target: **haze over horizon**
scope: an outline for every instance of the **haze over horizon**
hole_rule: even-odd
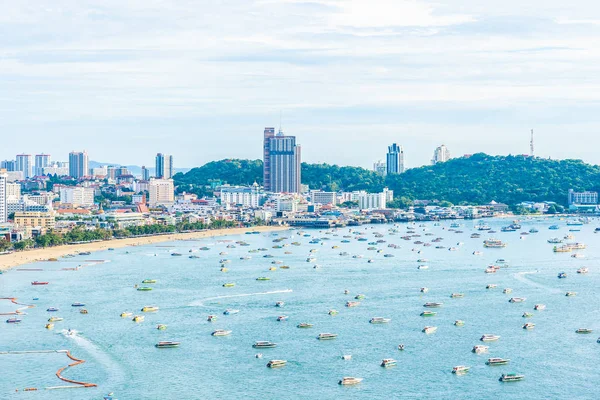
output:
[[[446,143],[453,156],[481,152],[492,154],[528,154],[530,128],[536,131],[536,156],[561,159],[574,158],[600,165],[597,105],[600,100],[600,3],[585,1],[530,0],[527,4],[513,0],[491,5],[477,0],[230,0],[217,4],[187,0],[108,0],[104,2],[57,0],[42,6],[37,0],[5,3],[0,20],[0,91],[0,127],[4,140],[0,150],[0,159],[13,158],[16,153],[50,153],[55,160],[66,161],[69,151],[86,149],[93,160],[152,166],[157,151],[174,155],[176,167],[193,167],[224,158],[262,158],[262,133],[265,126],[278,127],[280,111],[285,133],[296,136],[303,149],[303,161],[372,167],[373,162],[385,158],[386,147],[394,142],[404,146],[407,168],[428,164],[435,147]]]

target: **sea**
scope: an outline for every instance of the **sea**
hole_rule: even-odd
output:
[[[366,225],[329,230],[294,230],[165,243],[106,251],[21,266],[0,275],[0,297],[15,298],[20,305],[0,299],[1,314],[21,309],[20,324],[4,323],[11,315],[0,316],[0,399],[101,399],[112,391],[114,399],[389,399],[599,399],[600,393],[600,234],[593,233],[599,220],[580,226],[568,226],[565,218],[521,218],[516,232],[501,232],[511,219],[488,219],[482,222],[497,232],[477,231],[480,220]],[[56,371],[74,362],[59,350],[69,350],[71,355],[86,362],[61,371],[66,379],[98,385],[90,388],[45,389],[74,385],[57,379]],[[587,249],[555,254],[548,238],[562,238],[570,234],[575,237],[564,242],[585,242]],[[505,372],[525,375],[522,381],[509,383],[498,381]],[[504,248],[483,248],[483,241],[494,237],[507,244]],[[364,379],[359,385],[344,386],[337,384],[344,376]],[[488,357],[509,358],[505,366],[486,366]],[[270,369],[265,365],[272,359],[287,360],[284,368]],[[155,348],[159,341],[180,341],[179,348]],[[276,342],[276,348],[253,349],[255,341]],[[486,268],[503,258],[506,263],[494,273],[485,273]],[[452,368],[461,365],[471,367],[467,374],[453,375]],[[123,311],[146,317],[142,323],[120,315]],[[44,328],[52,315],[64,318],[51,329]],[[335,340],[317,340],[318,333],[337,333]],[[480,342],[482,334],[500,335],[496,342]],[[473,354],[474,345],[490,346],[487,354]],[[382,368],[381,361],[389,358],[397,360],[396,367]],[[230,336],[215,337],[210,334],[217,329],[231,330]],[[390,318],[389,324],[370,324],[372,317]],[[437,309],[423,308],[425,302],[444,303]],[[419,316],[425,309],[438,312],[433,318]],[[422,333],[424,326],[437,326],[435,334]],[[158,306],[158,312],[141,312],[143,306]],[[592,334],[576,334],[578,328],[594,329]],[[536,324],[532,331],[521,328],[527,321]],[[510,297],[525,297],[522,303],[509,303]],[[88,314],[81,314],[76,302],[84,303]],[[296,328],[299,323],[314,324],[309,330]],[[152,287],[152,291],[138,291],[135,285]],[[33,286],[31,281],[48,281],[49,285]],[[545,304],[546,310],[534,311],[535,304]],[[581,266],[590,269],[588,274],[576,273]],[[360,301],[356,307],[346,307],[347,301]],[[240,312],[224,316],[225,309],[234,309]],[[463,298],[451,298],[452,292],[465,294]],[[142,284],[143,279],[157,280],[155,284]],[[216,315],[216,321],[208,323],[207,316]],[[455,320],[464,320],[464,326],[455,326]],[[559,280],[558,273],[565,272],[567,277]],[[168,327],[158,331],[158,323]],[[470,238],[475,231],[482,237]],[[534,227],[540,232],[527,234]],[[523,312],[534,314],[524,319]]]

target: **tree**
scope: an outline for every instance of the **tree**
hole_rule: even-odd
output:
[[[3,238],[1,239],[0,240],[0,252],[3,252],[11,250],[13,247],[12,243]]]

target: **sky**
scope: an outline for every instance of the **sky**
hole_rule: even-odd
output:
[[[12,159],[16,153],[50,153],[55,160],[65,161],[69,151],[86,149],[92,160],[122,164],[153,165],[156,152],[173,154],[176,167],[193,167],[221,158],[261,158],[263,127],[280,125],[302,145],[303,161],[372,167],[373,162],[385,158],[388,144],[402,144],[408,168],[429,163],[435,147],[446,143],[453,156],[482,152],[493,154],[529,154],[530,129],[535,129],[535,155],[556,158],[578,158],[600,165],[600,2],[589,0],[502,0],[201,0],[33,0],[3,1],[0,16],[0,159]]]

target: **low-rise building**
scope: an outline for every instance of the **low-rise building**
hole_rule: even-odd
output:
[[[387,204],[386,195],[385,191],[380,193],[371,193],[361,194],[358,198],[359,208],[362,210],[381,209],[385,209]]]
[[[60,187],[60,202],[63,203],[70,204],[74,207],[90,207],[94,205],[94,199],[95,189],[90,187]]]
[[[29,227],[33,228],[52,229],[55,227],[55,219],[54,215],[50,213],[38,212],[16,212],[14,216],[14,222],[15,226],[20,228]]]

